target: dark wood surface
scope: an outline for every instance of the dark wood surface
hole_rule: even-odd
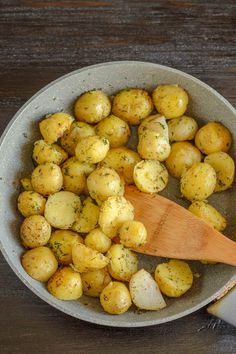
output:
[[[95,63],[116,60],[142,60],[163,64],[183,70],[205,81],[225,96],[236,107],[236,0],[180,1],[119,0],[83,1],[70,0],[60,1],[0,0],[0,127],[1,133],[12,116],[29,97],[46,84],[64,74],[78,68]],[[1,255],[0,260],[0,353],[148,353],[225,354],[236,353],[236,329],[227,324],[208,315],[205,309],[174,322],[143,329],[116,329],[93,325],[67,316],[44,303],[26,288],[14,274]]]

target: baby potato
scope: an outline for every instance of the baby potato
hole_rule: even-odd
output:
[[[63,149],[65,149],[70,156],[74,156],[75,154],[75,150],[77,143],[83,138],[87,138],[85,137],[96,135],[94,127],[84,122],[79,122],[77,121],[72,123],[70,129],[69,129],[65,132],[61,138],[60,142]]]
[[[111,276],[117,280],[125,281],[129,281],[132,275],[137,272],[138,268],[138,259],[135,253],[131,251],[127,248],[120,244],[113,244],[107,253],[108,260],[109,258],[108,270]]]
[[[129,248],[135,248],[141,246],[147,242],[147,232],[145,227],[142,222],[136,221],[125,221],[119,230],[118,235],[120,239],[121,244]]]
[[[44,214],[46,219],[54,228],[65,229],[70,228],[75,221],[76,217],[76,213],[80,210],[81,206],[81,202],[79,196],[71,192],[65,191],[61,191],[49,196],[45,206],[45,210]]]
[[[138,146],[137,148],[138,152],[143,159],[154,160],[163,161],[167,159],[170,153],[171,148],[169,142],[164,136],[160,136],[159,134],[154,131],[148,130],[144,131],[139,137],[139,141]]]
[[[67,152],[63,150],[60,146],[56,144],[52,144],[52,145],[48,144],[43,140],[39,140],[34,143],[33,154],[32,156],[34,161],[38,164],[43,164],[49,162],[59,165],[65,161],[68,157],[68,156]]]
[[[68,265],[72,263],[72,248],[74,244],[79,243],[84,243],[84,242],[81,236],[74,232],[69,230],[55,230],[52,234],[50,239],[49,242],[49,246],[55,255],[57,259],[60,264]]]
[[[118,282],[110,282],[103,290],[100,296],[100,301],[103,308],[106,313],[117,315],[122,314],[128,310],[132,304],[130,294],[127,288],[124,283]]]
[[[227,153],[223,152],[218,152],[210,154],[206,157],[205,156],[204,162],[210,164],[214,169],[216,173],[217,181],[215,189],[215,192],[223,191],[228,189],[231,187],[234,180],[235,169],[235,165],[234,161]]]
[[[223,215],[219,212],[211,205],[207,202],[203,201],[195,201],[189,206],[188,210],[209,224],[217,230],[221,232],[225,229],[227,224],[226,220]]]
[[[195,136],[198,129],[198,125],[195,119],[189,116],[183,115],[182,117],[176,118],[169,120],[168,124],[169,132],[169,138],[171,142],[174,141],[180,141],[193,140]]]
[[[25,191],[19,194],[17,205],[18,209],[23,216],[26,217],[33,215],[43,215],[45,206],[46,200],[43,196],[36,192],[32,191]]]
[[[179,260],[171,260],[166,263],[158,264],[155,271],[155,279],[162,293],[169,297],[180,297],[190,289],[192,285],[193,281],[193,274],[189,266],[186,262]]]
[[[53,163],[46,163],[41,165],[40,165],[35,168],[32,173],[31,180],[32,185],[34,190],[44,196],[48,196],[49,195],[57,192],[60,191],[63,185],[63,178],[61,170],[59,166]]]
[[[31,182],[31,178],[25,177],[26,178],[22,178],[20,181],[22,188],[26,191],[33,191],[32,183]]]
[[[102,230],[108,237],[112,238],[116,236],[118,230],[125,221],[133,220],[134,216],[134,208],[130,202],[121,196],[112,196],[102,203],[99,216],[98,222]]]
[[[177,85],[161,85],[154,89],[152,95],[153,103],[158,112],[163,115],[168,119],[176,118],[180,117],[184,114],[187,109],[189,98],[187,92],[181,87]]]
[[[133,176],[134,181],[138,189],[141,191],[149,193],[157,193],[165,188],[168,182],[168,173],[165,167],[161,162],[153,160],[143,160],[135,165]]]
[[[171,150],[170,154],[166,160],[165,163],[169,173],[174,177],[179,179],[186,170],[194,164],[200,162],[202,157],[201,153],[195,146],[190,143],[186,141],[184,142],[177,142],[172,144],[171,146]],[[170,120],[171,123],[174,120]]]
[[[104,137],[94,136],[89,136],[91,137],[84,138],[80,140],[76,146],[75,151],[76,158],[80,161],[92,164],[98,163],[104,159],[109,149],[109,140]]]
[[[209,164],[200,162],[193,165],[185,172],[183,174],[180,181],[180,189],[183,196],[187,199],[191,201],[200,200],[205,200],[214,192],[217,180],[215,171]]]
[[[109,259],[101,253],[97,252],[97,251],[86,246],[80,243],[79,243],[72,245],[72,260],[75,267],[77,271],[81,273],[106,267],[109,261]]]
[[[47,282],[50,277],[54,274],[58,267],[58,264],[56,259],[53,253],[48,247],[42,246],[26,251],[24,254],[21,261],[24,269],[28,274],[30,276],[34,279],[43,282]]]
[[[82,208],[79,212],[77,210],[76,217],[74,224],[72,225],[72,229],[77,232],[84,233],[88,233],[94,229],[98,224],[99,211],[99,207],[96,205],[94,203],[90,197],[89,197],[84,200]]]
[[[104,166],[112,168],[120,175],[124,177],[125,183],[130,184],[134,183],[133,177],[133,173],[134,167],[141,159],[138,153],[132,150],[125,147],[120,147],[118,148],[113,148],[109,150],[105,158],[105,159],[100,162],[100,166]]]
[[[65,131],[69,129],[73,121],[73,117],[68,114],[63,112],[58,112],[60,113],[56,113],[49,115],[39,123],[39,128],[42,135],[46,143],[51,144],[55,143],[58,139],[62,137],[65,132]]]
[[[28,217],[27,217],[23,222],[20,229],[20,235],[22,242],[23,245],[28,248],[34,248],[46,245],[48,242],[50,238],[51,234],[51,227],[50,225],[44,217],[40,215],[33,215]]]
[[[109,249],[111,247],[111,243],[112,243],[110,238],[104,234],[100,228],[97,228],[93,230],[86,236],[84,241],[85,245],[101,253],[106,253]]]
[[[75,300],[79,299],[82,295],[83,291],[82,290],[82,283],[80,274],[72,269],[71,267],[64,267],[57,270],[48,281],[47,286],[48,291],[55,297],[60,300]]]
[[[98,122],[105,118],[110,114],[111,108],[111,104],[109,99],[107,95],[103,91],[99,90],[94,90],[87,92],[83,93],[76,101],[74,106],[74,110],[75,116],[77,120],[82,121],[93,124]]]
[[[94,297],[99,297],[104,288],[111,282],[111,278],[106,268],[102,268],[104,269],[99,269],[91,271],[89,271],[85,273],[81,273],[81,277],[83,289],[83,293],[86,295]]]
[[[230,131],[222,124],[218,122],[209,122],[198,130],[195,137],[195,143],[199,150],[206,155],[221,151],[226,152],[230,149],[232,141],[232,139]]]
[[[152,115],[142,120],[141,124],[139,126],[138,130],[138,134],[141,135],[147,131],[145,130],[150,130],[155,132],[159,134],[161,136],[169,140],[168,125],[167,125],[165,117],[160,115],[161,114],[154,114],[156,115]]]
[[[132,89],[126,89],[121,91],[116,94],[113,100],[112,109],[112,113],[116,116],[122,119],[128,123],[134,125],[140,124],[141,120],[145,118],[150,115],[153,109],[153,104],[151,98],[148,93],[148,92],[142,89],[130,88]]]

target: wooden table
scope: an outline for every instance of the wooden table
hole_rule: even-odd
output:
[[[167,0],[154,1],[140,0],[62,1],[0,0],[0,128],[2,132],[12,116],[30,96],[46,84],[64,74],[87,65],[114,60],[140,60],[158,63],[174,67],[194,75],[212,86],[226,97],[236,107],[236,91],[235,87],[236,71],[236,0],[181,1]],[[0,263],[0,353],[81,353],[148,353],[225,354],[236,353],[236,329],[219,320],[211,318],[204,309],[185,318],[159,326],[142,329],[119,329],[102,327],[83,322],[63,314],[43,302],[27,289],[14,274],[1,255]]]

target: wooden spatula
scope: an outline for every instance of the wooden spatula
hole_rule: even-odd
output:
[[[207,260],[225,263],[236,266],[236,243],[229,239],[200,219],[179,205],[159,195],[153,195],[141,192],[134,186],[127,186],[125,196],[133,205],[135,209],[135,220],[142,221],[147,230],[148,236],[147,243],[141,247],[135,249],[136,252],[157,256],[180,259],[197,260]]]

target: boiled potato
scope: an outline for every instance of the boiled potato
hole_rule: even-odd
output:
[[[80,140],[76,146],[75,151],[76,158],[80,161],[83,162],[94,164],[99,162],[103,160],[105,157],[109,149],[109,140],[104,137],[94,136],[89,136],[91,137],[84,138]]]
[[[18,209],[23,216],[27,217],[33,215],[43,215],[45,206],[46,200],[43,196],[36,192],[32,191],[25,191],[19,194],[17,205]]]
[[[82,284],[83,288],[83,293],[86,295],[94,297],[99,297],[103,289],[111,282],[111,278],[106,268],[102,268],[104,269],[98,269],[93,271],[89,271],[85,273],[81,273]]]
[[[135,125],[140,124],[141,120],[147,117],[152,112],[153,108],[153,104],[148,92],[142,89],[130,88],[132,89],[126,89],[119,92],[115,95],[112,106],[112,113],[125,121],[130,124]]]
[[[101,137],[104,137],[108,139],[111,147],[118,147],[124,145],[128,142],[131,132],[129,127],[127,123],[123,120],[113,115],[109,115],[109,116],[98,123],[95,129],[96,129],[96,134]]]
[[[94,229],[98,224],[99,211],[99,207],[96,205],[94,203],[90,197],[89,197],[84,200],[82,208],[80,211],[76,213],[76,218],[74,224],[72,225],[72,229],[77,232],[84,233],[88,233]]]
[[[100,296],[100,301],[102,306],[104,310],[105,311],[110,314],[122,314],[128,310],[132,303],[131,300],[130,294],[127,288],[124,283],[118,282],[110,282],[103,290]]]
[[[117,171],[120,175],[124,177],[124,179],[127,184],[131,184],[134,183],[133,177],[133,173],[134,167],[141,159],[138,153],[132,150],[125,147],[121,147],[117,148],[113,148],[109,150],[105,158],[105,159],[100,162],[100,165],[112,168]]]
[[[232,139],[230,131],[222,124],[218,122],[209,122],[201,128],[200,128],[196,134],[195,139],[195,143],[199,150],[206,155],[221,151],[226,152],[229,150],[232,142]]]
[[[81,236],[74,232],[69,230],[55,230],[52,234],[49,241],[49,246],[55,255],[57,259],[60,264],[68,265],[72,263],[72,248],[74,244],[78,243],[82,243],[84,242]]]
[[[155,132],[159,134],[161,136],[169,140],[168,125],[167,125],[165,117],[160,115],[161,114],[154,114],[156,115],[152,115],[142,120],[141,124],[139,126],[138,130],[138,134],[141,135],[147,131],[145,130],[150,130]]]
[[[174,141],[180,141],[193,140],[195,136],[198,129],[198,125],[195,119],[189,116],[183,115],[185,116],[179,117],[181,118],[176,118],[169,120],[168,124],[169,134],[169,138],[171,142]]]
[[[47,286],[48,291],[55,297],[58,299],[63,300],[75,300],[79,299],[82,295],[83,292],[82,287],[82,283],[80,274],[72,269],[71,267],[65,267],[57,270],[48,281]]]
[[[227,224],[226,220],[222,214],[216,210],[213,206],[208,203],[204,201],[196,201],[190,205],[188,209],[189,211],[197,216],[209,224],[217,230],[221,232],[222,231],[226,228],[226,224]]]
[[[109,249],[111,247],[111,243],[112,243],[110,238],[104,234],[100,228],[97,228],[93,230],[86,236],[84,241],[85,245],[101,253],[106,253]]]
[[[138,152],[143,159],[154,160],[162,161],[166,160],[170,153],[171,149],[169,142],[164,136],[160,136],[159,134],[154,131],[148,130],[144,131],[139,137],[139,141],[138,146],[137,148]]]
[[[109,261],[109,259],[101,253],[97,252],[97,251],[86,246],[80,243],[78,243],[73,245],[72,250],[72,260],[74,265],[76,269],[77,270],[81,273],[106,267]]]
[[[65,132],[65,131],[69,129],[73,121],[73,119],[69,114],[62,112],[58,112],[60,113],[56,113],[46,116],[46,118],[42,120],[39,124],[40,131],[46,143],[51,144],[55,143],[58,139],[62,137]]]
[[[226,190],[231,187],[234,180],[235,169],[235,165],[234,161],[227,153],[223,152],[218,152],[210,154],[203,161],[211,165],[214,169],[216,173],[217,181],[215,189],[216,192],[222,191]]]
[[[28,274],[30,276],[34,279],[43,282],[45,282],[56,272],[58,265],[57,261],[53,253],[48,247],[42,246],[26,251],[24,254],[21,261],[24,269]]]
[[[168,173],[164,165],[158,161],[152,160],[143,160],[136,164],[133,175],[134,181],[138,189],[141,191],[149,193],[157,193],[165,188],[168,182]]]
[[[145,227],[142,222],[136,221],[125,221],[119,230],[118,235],[120,239],[121,244],[129,248],[135,248],[141,246],[146,243],[147,239],[147,232]]]
[[[77,120],[82,121],[93,124],[98,122],[107,117],[110,113],[111,109],[111,105],[110,101],[108,97],[105,93],[100,90],[93,90],[82,94],[76,101],[74,107],[74,112]]]
[[[125,221],[133,220],[134,216],[134,208],[130,202],[123,197],[119,196],[112,196],[102,203],[100,211],[99,218],[98,222],[102,230],[108,237],[112,238],[116,236],[118,230]]]
[[[70,156],[74,156],[75,154],[75,149],[78,142],[83,138],[90,136],[96,135],[94,127],[84,122],[79,122],[77,121],[72,123],[70,129],[65,132],[61,138],[60,143],[61,141],[61,146],[65,149]]]
[[[109,272],[111,276],[117,280],[125,281],[129,281],[132,275],[137,272],[138,268],[138,259],[135,253],[124,247],[123,245],[119,244],[113,244],[107,253],[107,256],[109,260],[108,269]]]
[[[33,191],[33,187],[31,182],[31,178],[25,177],[26,178],[22,178],[20,181],[20,182],[22,186],[25,191]]]
[[[38,166],[32,171],[31,182],[34,190],[44,196],[48,196],[49,195],[57,192],[60,191],[63,185],[63,178],[61,170],[59,166],[55,164],[51,163],[47,163]]]
[[[182,116],[186,112],[189,100],[187,92],[181,87],[177,85],[160,85],[153,91],[152,96],[153,102],[155,107],[159,113],[163,115],[168,119],[177,118]]]
[[[171,146],[171,150],[170,154],[166,160],[165,163],[169,173],[174,177],[179,179],[185,171],[195,163],[201,162],[202,157],[201,153],[195,146],[190,143],[186,141],[187,142],[177,142],[172,144]],[[173,120],[169,121],[172,122]]]
[[[191,201],[200,200],[205,200],[214,192],[217,180],[215,170],[208,164],[199,162],[191,166],[182,176],[180,182],[180,189],[183,196],[187,199]]]
[[[155,272],[155,279],[162,293],[169,297],[180,297],[190,289],[193,283],[193,274],[189,266],[186,262],[178,260],[171,260],[168,262],[157,265]]]
[[[80,210],[81,206],[81,202],[79,196],[71,192],[65,191],[61,191],[49,196],[45,206],[45,210],[44,214],[46,219],[53,227],[61,229],[67,229],[71,227],[75,221],[76,217],[76,213]]]
[[[43,140],[39,140],[34,143],[33,154],[32,156],[34,160],[38,165],[43,164],[47,162],[55,163],[55,164],[59,165],[65,161],[68,157],[68,156],[67,152],[62,149],[59,145],[55,144],[51,144],[51,145],[47,143]]]
[[[47,244],[50,238],[51,234],[51,227],[50,225],[44,217],[40,215],[34,215],[27,217],[23,222],[20,229],[20,235],[22,243],[25,247],[30,248],[35,248],[41,246],[43,246]]]

